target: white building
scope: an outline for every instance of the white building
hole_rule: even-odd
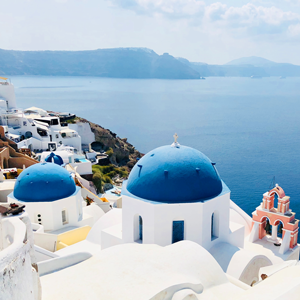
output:
[[[76,186],[72,175],[64,168],[54,163],[38,163],[24,170],[17,179],[13,192],[8,195],[7,199],[8,203],[18,203],[26,206],[25,209],[30,219],[35,232],[35,244],[43,248],[53,252],[64,247],[77,242],[85,238],[90,229],[99,218],[104,215],[104,211],[98,206],[94,204],[87,206],[82,196],[80,187]],[[63,238],[59,234],[64,234]]]
[[[18,148],[26,147],[32,150],[55,150],[58,146],[63,144],[74,147],[81,153],[82,147],[81,137],[78,132],[66,126],[61,125],[59,117],[48,115],[45,110],[37,108],[30,108],[25,111],[17,108],[13,84],[7,82],[0,82],[0,125],[5,126],[6,130],[6,135],[17,143]],[[88,129],[84,127],[85,128],[84,133],[88,132]]]
[[[222,267],[224,271],[247,284],[252,285],[259,280],[259,269],[280,262],[290,259],[299,259],[299,248],[296,243],[282,253],[278,253],[278,247],[268,242],[261,248],[262,241],[249,239],[252,226],[252,219],[230,200],[230,190],[220,178],[214,164],[203,154],[197,150],[188,147],[182,146],[176,142],[169,146],[159,147],[146,154],[133,168],[127,181],[123,182],[122,197],[122,221],[113,227],[105,229],[102,234],[101,244],[103,249],[117,244],[128,243],[156,244],[163,247],[182,240],[192,241],[200,245],[211,253]]]
[[[89,123],[77,122],[79,123],[73,124],[69,124],[69,128],[72,130],[76,131],[81,137],[81,142],[84,147],[86,148],[90,147],[88,146],[95,141],[95,135],[91,130]]]

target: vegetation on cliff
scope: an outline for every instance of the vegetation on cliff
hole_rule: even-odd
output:
[[[127,139],[118,137],[117,135],[109,130],[104,128],[97,124],[90,122],[85,119],[80,117],[76,117],[68,122],[75,123],[80,122],[89,123],[92,131],[95,135],[95,141],[92,145],[92,149],[98,152],[105,152],[108,156],[108,165],[101,165],[97,164],[92,166],[93,174],[93,182],[99,192],[103,190],[104,185],[107,183],[113,183],[112,179],[116,177],[123,178],[127,178],[131,170],[139,158],[143,156],[134,146],[127,142]]]
[[[111,164],[106,166],[94,165],[92,166],[93,176],[93,182],[97,189],[97,192],[100,193],[103,191],[103,187],[104,187],[106,183],[113,184],[113,179],[117,176],[120,178],[127,178],[129,174],[125,167],[117,167]]]

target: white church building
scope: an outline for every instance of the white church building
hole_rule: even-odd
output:
[[[223,269],[227,273],[249,285],[255,284],[259,279],[259,269],[280,262],[292,259],[299,260],[299,248],[297,243],[289,244],[290,238],[286,235],[285,247],[277,247],[282,240],[278,238],[272,240],[268,235],[263,239],[259,238],[254,220],[230,200],[230,190],[221,179],[213,162],[198,150],[180,145],[176,140],[173,144],[154,149],[141,158],[133,168],[127,181],[123,182],[122,195],[122,217],[119,223],[103,230],[101,234],[101,245],[102,249],[119,244],[127,243],[154,244],[161,246],[167,246],[182,240],[187,240],[197,243],[211,253]],[[294,224],[298,228],[298,219]],[[265,226],[260,228],[265,231]]]
[[[72,175],[63,167],[55,163],[49,163],[39,163],[25,169],[18,178],[15,184],[14,191],[7,196],[7,201],[9,204],[14,203],[21,205],[25,205],[25,210],[32,224],[34,231],[35,245],[51,252],[67,247],[84,239],[97,220],[104,215],[104,211],[97,205],[93,203],[86,207],[86,203],[82,196],[81,187],[77,186]],[[45,259],[47,253],[40,248],[36,248],[36,250],[43,253]]]
[[[181,146],[177,143],[172,145],[158,148],[150,152],[140,160],[131,173],[129,179],[123,186],[123,242],[129,243],[134,242],[152,243],[165,246],[181,240],[191,240],[208,249],[220,240],[225,241],[230,241],[237,246],[243,246],[243,230],[229,231],[230,223],[229,213],[230,203],[230,190],[221,180],[213,163],[202,153],[189,147]]]

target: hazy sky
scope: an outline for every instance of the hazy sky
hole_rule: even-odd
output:
[[[196,61],[221,64],[243,56],[261,56],[279,62],[288,62],[300,65],[300,0],[230,0],[226,1],[198,0],[0,0],[0,18],[1,22],[0,39],[0,48],[4,49],[27,50],[78,50],[119,47],[146,47],[152,49],[159,54],[167,52],[174,56],[184,57],[192,61]]]

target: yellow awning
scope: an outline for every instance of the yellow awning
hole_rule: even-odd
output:
[[[0,75],[0,79],[7,80],[9,78],[1,77]]]

